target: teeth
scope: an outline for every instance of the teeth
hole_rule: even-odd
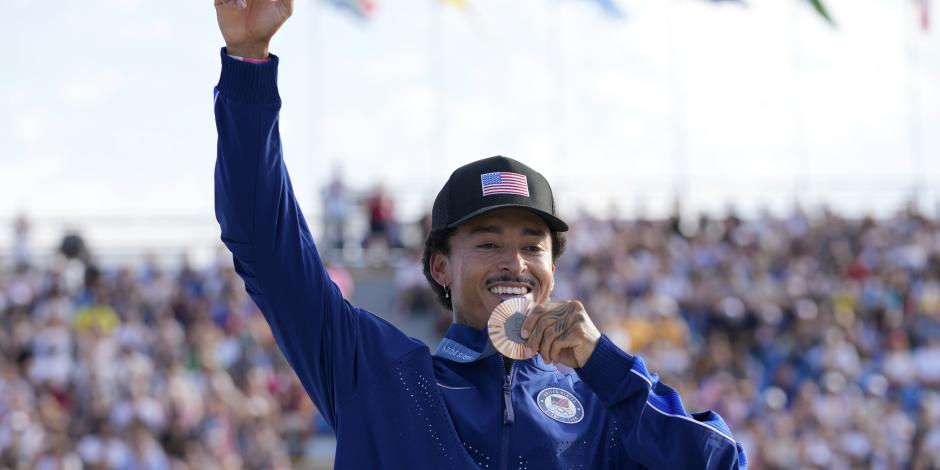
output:
[[[527,289],[523,287],[516,287],[498,286],[490,288],[490,292],[494,294],[501,295],[524,295],[527,293]]]

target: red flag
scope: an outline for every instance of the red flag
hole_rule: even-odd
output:
[[[930,0],[915,0],[918,10],[919,21],[923,31],[928,31],[930,24]]]
[[[376,6],[373,0],[328,0],[329,3],[352,14],[358,18],[364,20],[369,19],[372,15]]]

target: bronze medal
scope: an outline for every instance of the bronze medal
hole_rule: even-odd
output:
[[[487,325],[488,333],[492,343],[501,354],[509,358],[517,360],[524,360],[535,356],[534,351],[528,354],[524,339],[521,336],[522,326],[529,312],[530,302],[526,297],[515,297],[503,301],[495,308],[490,317]]]

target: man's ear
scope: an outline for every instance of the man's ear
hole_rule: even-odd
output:
[[[436,252],[431,255],[429,262],[430,272],[436,282],[443,287],[451,285],[451,280],[449,270],[449,261],[448,257],[440,252]]]

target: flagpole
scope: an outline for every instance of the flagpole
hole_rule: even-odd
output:
[[[433,97],[432,103],[431,118],[429,125],[429,142],[428,175],[435,181],[440,180],[442,176],[450,166],[447,156],[446,141],[446,97],[444,69],[443,24],[443,6],[441,0],[428,0],[430,4],[429,19],[429,45],[428,49],[429,83]]]
[[[665,7],[667,58],[667,78],[670,108],[672,117],[672,149],[674,197],[677,206],[681,210],[683,198],[688,188],[688,171],[687,138],[684,125],[685,113],[685,104],[678,78],[677,68],[678,52],[677,38],[675,32],[674,0],[666,0]]]
[[[310,107],[310,115],[312,132],[304,133],[312,143],[308,147],[314,155],[321,156],[318,152],[313,152],[314,146],[319,146],[321,141],[319,137],[321,122],[321,112],[324,81],[321,75],[323,58],[323,51],[321,38],[322,6],[320,0],[309,1],[308,32],[308,44],[311,51],[307,58],[308,73],[311,82],[309,99]]]
[[[921,105],[921,93],[918,72],[920,68],[920,59],[917,28],[909,20],[907,29],[908,35],[908,57],[907,66],[908,72],[909,130],[909,148],[912,166],[911,197],[919,210],[924,207],[926,167],[923,140],[923,119]]]
[[[310,83],[307,99],[310,124],[310,132],[303,132],[307,149],[314,161],[320,161],[321,165],[314,165],[313,169],[324,169],[328,167],[322,147],[321,130],[321,115],[324,80],[321,75],[322,67],[321,23],[322,7],[320,0],[314,0],[305,5],[309,9],[307,31],[307,42],[309,52],[306,56],[307,75]],[[314,222],[311,228],[325,230],[322,224],[322,205],[318,199],[317,203],[310,206],[314,213],[321,212],[318,217],[311,217]],[[318,186],[314,192],[315,197],[321,197],[321,189],[323,184],[328,184],[328,179],[323,178],[324,172],[320,171],[313,175],[313,182]]]
[[[799,19],[800,11],[795,0],[789,2],[790,16],[791,70],[791,94],[793,133],[792,153],[794,165],[793,172],[793,200],[796,205],[808,202],[800,198],[805,198],[810,185],[811,173],[810,162],[807,156],[805,141],[805,125],[801,94],[801,84],[803,76],[802,53],[802,46],[799,33]]]
[[[551,157],[551,168],[557,175],[568,171],[566,164],[566,157],[567,145],[565,133],[565,82],[563,49],[561,39],[559,10],[561,6],[560,2],[553,0],[545,1],[548,24],[546,51],[547,62],[552,82],[552,96],[549,102],[549,122],[550,142],[552,142]]]

